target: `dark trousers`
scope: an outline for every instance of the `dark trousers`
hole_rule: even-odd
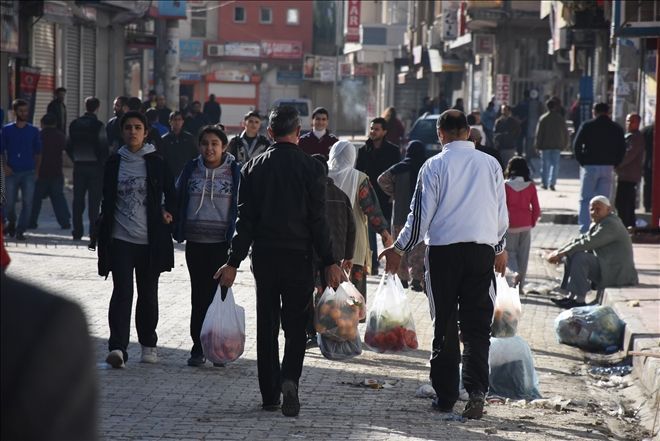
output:
[[[228,243],[205,243],[187,242],[185,252],[186,260],[191,282],[191,310],[190,333],[193,343],[191,356],[202,356],[203,352],[200,339],[201,328],[207,312],[217,290],[218,282],[213,277],[216,271],[227,261],[228,249]]]
[[[63,228],[69,228],[71,217],[63,191],[64,183],[64,176],[50,178],[38,178],[36,181],[31,215],[29,223],[30,226],[37,226],[43,199],[49,197],[51,201],[56,219],[59,225]]]
[[[621,219],[626,227],[635,227],[636,188],[636,183],[634,182],[617,181],[617,186],[615,198],[615,206],[618,215]]]
[[[311,302],[314,286],[312,252],[300,252],[288,250],[260,249],[254,246],[252,256],[252,267],[256,284],[257,306],[257,355],[259,383],[263,404],[273,404],[279,401],[282,380],[293,380],[297,385],[301,375],[306,346],[306,327],[312,310]],[[285,339],[284,357],[280,368],[278,337],[281,318]]]
[[[651,206],[653,188],[652,185],[652,172],[649,170],[645,170],[644,173],[643,197],[643,203],[646,212],[651,212],[652,204]]]
[[[129,341],[133,294],[133,271],[135,273],[138,295],[135,320],[138,338],[141,345],[148,347],[155,347],[157,343],[156,327],[158,322],[158,286],[159,272],[151,270],[149,266],[149,252],[148,245],[139,245],[116,239],[112,239],[111,248],[111,268],[113,283],[113,290],[109,310],[109,323],[110,327],[109,350],[121,349],[124,355],[124,360],[128,360],[127,348]]]
[[[458,398],[460,352],[457,319],[460,320],[460,327],[464,348],[462,356],[463,370],[463,382],[468,393],[488,392],[489,372],[488,361],[490,329],[494,307],[490,294],[491,282],[494,286],[494,251],[491,246],[472,243],[458,243],[445,246],[429,246],[427,252],[426,275],[431,314],[434,320],[434,335],[432,349],[430,377],[441,407],[449,407],[454,405]]]
[[[83,224],[83,213],[85,210],[85,196],[87,193],[88,199],[88,213],[90,237],[92,236],[95,223],[99,213],[100,205],[102,195],[103,173],[103,167],[95,164],[86,164],[74,163],[73,178],[73,189],[74,193],[72,206],[73,218],[73,237],[78,238],[82,237],[84,231]]]

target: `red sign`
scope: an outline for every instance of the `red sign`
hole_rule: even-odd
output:
[[[37,88],[40,78],[40,68],[24,66],[19,69],[19,76],[20,80],[19,87],[19,98],[23,99],[29,103],[29,113],[28,120],[32,122],[34,115],[34,111],[36,99],[36,94]]]
[[[263,40],[261,43],[261,53],[263,58],[282,59],[300,59],[303,55],[303,46],[301,41],[271,40]]]
[[[359,42],[359,33],[360,19],[361,9],[360,0],[348,0],[347,5],[347,19],[345,39],[346,42]]]
[[[509,104],[510,92],[510,75],[506,74],[496,74],[496,100],[497,104]]]

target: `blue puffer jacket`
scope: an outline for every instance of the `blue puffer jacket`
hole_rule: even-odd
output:
[[[176,213],[177,213],[173,236],[176,241],[180,243],[186,240],[185,235],[185,226],[187,218],[188,202],[189,204],[188,182],[194,169],[199,166],[199,161],[203,161],[200,156],[186,163],[176,183],[177,199],[178,206]],[[238,191],[240,180],[240,171],[241,167],[240,163],[234,160],[231,165],[233,191],[231,198],[231,217],[226,235],[227,242],[230,243],[234,235],[238,210]]]

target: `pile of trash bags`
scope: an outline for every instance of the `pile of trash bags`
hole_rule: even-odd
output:
[[[555,320],[555,331],[559,343],[577,347],[586,351],[595,352],[613,353],[619,351],[622,346],[625,324],[609,306],[593,305],[573,308],[560,313]]]

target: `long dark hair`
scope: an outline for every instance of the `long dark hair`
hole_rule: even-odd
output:
[[[523,157],[519,156],[515,156],[510,159],[505,170],[504,174],[506,178],[521,177],[526,181],[531,181],[529,168],[527,162]]]

